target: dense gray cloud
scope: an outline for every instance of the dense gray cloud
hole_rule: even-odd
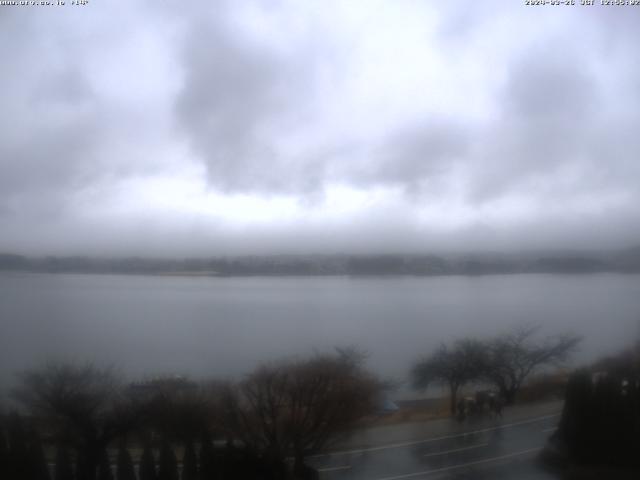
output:
[[[340,172],[341,179],[360,187],[383,186],[400,187],[406,194],[413,195],[418,194],[425,190],[439,192],[439,183],[450,174],[452,169],[468,155],[473,133],[463,127],[445,120],[438,121],[419,121],[387,136],[378,141],[373,140],[373,146],[359,162],[354,161]]]
[[[305,151],[296,152],[296,136],[307,136],[314,125],[311,97],[316,94],[316,77],[323,61],[332,51],[314,51],[313,39],[307,31],[294,36],[290,45],[281,46],[264,37],[256,37],[234,17],[233,3],[224,2],[211,9],[204,8],[186,17],[186,31],[181,52],[181,60],[184,71],[184,82],[176,100],[176,115],[179,126],[188,139],[195,153],[206,166],[208,180],[212,186],[226,192],[293,193],[308,192],[322,187],[323,162],[331,160],[324,151],[326,147],[315,144],[312,139],[304,139]],[[280,1],[273,4],[282,7]]]
[[[43,195],[59,186],[69,187],[72,182],[70,171],[77,167],[95,139],[92,135],[95,128],[94,117],[87,106],[93,100],[81,75],[74,75],[73,66],[63,61],[43,61],[36,52],[49,52],[51,48],[43,37],[37,35],[38,23],[15,11],[4,9],[2,17],[3,27],[1,31],[0,57],[4,66],[3,87],[0,91],[3,114],[0,118],[2,137],[0,144],[0,204],[19,194]],[[74,85],[82,86],[77,90]]]
[[[3,65],[3,87],[0,92],[3,114],[0,118],[0,210],[12,215],[18,223],[24,222],[29,215],[64,215],[75,195],[94,187],[103,181],[152,170],[149,159],[139,154],[158,140],[158,125],[148,119],[155,112],[146,110],[132,101],[125,103],[112,90],[120,89],[125,97],[130,86],[125,75],[118,81],[119,73],[111,68],[119,60],[113,58],[114,51],[131,42],[131,38],[112,37],[117,25],[124,34],[131,34],[131,21],[121,21],[116,15],[104,20],[98,12],[61,8],[39,10],[28,7],[3,7],[0,17],[3,24],[0,34],[0,59]],[[108,78],[107,71],[112,72],[113,78]]]
[[[524,183],[536,177],[552,181],[562,167],[573,162],[584,160],[586,133],[593,129],[594,118],[598,112],[599,94],[594,81],[585,71],[585,60],[579,55],[566,57],[548,49],[549,45],[525,53],[510,65],[505,85],[500,95],[499,118],[489,128],[481,142],[484,151],[472,198],[478,201],[502,196],[505,190],[522,188]]]
[[[270,138],[275,132],[270,132],[268,128],[279,121],[286,121],[283,117],[290,102],[300,101],[299,84],[293,68],[258,45],[250,47],[237,45],[231,33],[226,31],[226,25],[210,25],[204,24],[196,27],[187,37],[184,56],[185,70],[185,84],[177,103],[179,117],[198,151],[207,165],[210,181],[226,189],[283,188],[278,161]]]
[[[36,252],[146,252],[162,253],[321,250],[414,250],[472,245],[509,247],[625,245],[640,242],[640,223],[634,207],[638,203],[640,68],[635,61],[638,11],[627,8],[532,9],[495,2],[476,7],[460,1],[433,6],[422,2],[273,2],[222,2],[184,5],[117,2],[43,11],[27,7],[4,7],[0,13],[0,60],[3,65],[3,87],[0,91],[0,217],[6,227],[0,237],[0,249]],[[148,232],[155,232],[151,249]]]

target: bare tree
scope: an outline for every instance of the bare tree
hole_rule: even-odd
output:
[[[149,401],[148,422],[150,427],[167,439],[184,443],[193,442],[200,438],[204,432],[209,430],[216,421],[221,387],[214,382],[200,384],[183,377],[164,377],[145,382],[145,386],[148,391],[146,397]]]
[[[353,350],[342,350],[332,355],[317,355],[308,359],[261,366],[240,383],[229,387],[225,401],[229,430],[246,445],[264,454],[275,462],[281,461],[291,454],[295,459],[294,471],[304,470],[304,456],[321,450],[356,423],[362,417],[374,411],[383,384],[362,368],[362,357]]]
[[[516,395],[526,378],[539,368],[549,365],[559,365],[567,359],[574,351],[581,340],[580,336],[567,334],[547,338],[543,340],[536,340],[534,336],[540,328],[536,326],[520,326],[510,333],[499,337],[489,343],[488,348],[488,353],[484,376],[499,389],[507,404],[512,404],[515,400]]]
[[[98,368],[90,364],[80,366],[69,364],[50,363],[43,367],[25,372],[21,378],[21,385],[14,391],[14,395],[27,409],[33,416],[46,421],[57,435],[59,441],[67,442],[77,449],[79,462],[79,476],[84,479],[91,480],[95,477],[101,453],[111,441],[135,427],[144,415],[144,407],[123,395],[118,377],[111,368]]]
[[[477,380],[483,371],[486,357],[486,346],[479,341],[471,339],[457,340],[451,347],[443,344],[430,356],[419,362],[414,366],[411,372],[414,388],[425,389],[433,383],[448,386],[450,391],[450,413],[455,415],[459,389],[467,383]]]

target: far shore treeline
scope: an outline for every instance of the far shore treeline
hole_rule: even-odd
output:
[[[332,275],[376,276],[383,275],[414,275],[418,276],[538,273],[596,273],[603,272],[640,273],[640,246],[632,248],[612,251],[547,251],[512,253],[475,253],[440,255],[413,254],[361,255],[338,254],[330,255],[257,255],[202,258],[102,257],[78,256],[53,256],[31,257],[8,253],[0,253],[0,271],[13,271],[55,273],[99,273],[167,275],[244,276],[276,276],[299,275],[311,276]]]

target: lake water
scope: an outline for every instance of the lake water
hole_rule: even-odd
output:
[[[15,372],[53,358],[114,364],[130,376],[174,373],[221,377],[246,373],[262,361],[294,354],[304,354],[338,345],[354,344],[369,352],[369,366],[384,375],[404,380],[412,363],[438,345],[464,335],[491,336],[523,322],[538,322],[546,335],[568,331],[586,336],[574,362],[588,361],[637,341],[640,331],[640,276],[607,274],[577,276],[567,275],[538,275],[355,278],[343,277],[237,278],[22,274],[0,273],[0,383],[5,387]]]

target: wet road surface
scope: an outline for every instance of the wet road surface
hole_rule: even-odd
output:
[[[427,478],[458,479],[513,479],[540,480],[558,478],[551,473],[544,470],[537,460],[538,455],[559,421],[560,404],[555,404],[543,411],[533,409],[529,412],[521,408],[516,415],[507,415],[502,419],[481,418],[461,424],[452,420],[444,420],[387,428],[370,429],[366,434],[369,445],[358,448],[344,448],[330,454],[312,457],[307,461],[319,470],[322,480],[394,480]]]

